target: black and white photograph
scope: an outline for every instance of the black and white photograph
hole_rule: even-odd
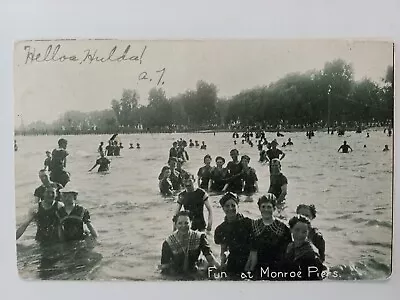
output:
[[[14,43],[14,132],[16,245],[18,274],[23,280],[152,281],[332,281],[385,280],[392,274],[394,123],[394,45],[391,41],[357,40],[261,40],[165,40],[59,39],[55,40],[21,40]]]

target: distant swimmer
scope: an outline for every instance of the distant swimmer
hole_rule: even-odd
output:
[[[265,150],[261,150],[259,154],[260,155],[259,160],[259,162],[266,162],[267,160],[267,156],[266,152],[268,151]]]
[[[185,162],[189,160],[189,156],[186,150],[185,151],[185,147],[184,145],[180,145],[178,148],[178,157],[177,155],[178,161],[183,162]]]
[[[350,149],[351,153],[353,150],[347,143],[345,140],[343,143],[344,144],[340,146],[338,150],[339,153],[341,149],[342,151],[342,153],[348,153]]]
[[[367,131],[366,138],[369,138],[370,136],[370,135]]]
[[[169,166],[165,166],[162,170],[159,178],[159,187],[160,191],[163,196],[169,196],[173,195],[173,188],[172,183],[170,178],[171,174],[171,170]]]
[[[51,158],[51,153],[50,151],[46,151],[46,157],[44,161],[44,170],[52,171],[51,170],[51,162],[52,156]]]
[[[199,147],[200,145],[198,141],[196,139],[195,143],[195,147]]]
[[[389,128],[388,131],[388,136],[391,137],[392,133],[392,128]]]
[[[389,151],[388,145],[385,145],[383,151]]]
[[[286,147],[286,143],[284,142],[283,141],[282,147]]]
[[[207,146],[207,144],[206,146],[204,141],[202,141],[202,144],[200,148],[202,150],[206,150]]]
[[[19,226],[16,232],[16,240],[18,240],[23,234],[32,221],[36,222],[36,232],[35,239],[40,243],[56,242],[61,240],[61,228],[60,219],[66,216],[66,212],[63,203],[55,200],[56,194],[56,190],[52,187],[47,187],[44,192],[43,199],[37,204],[37,208],[30,209],[28,216],[24,222]]]
[[[120,150],[121,150],[120,146],[119,146],[117,141],[114,141],[113,145],[114,147],[114,156],[120,156]]]
[[[113,141],[109,141],[109,143],[105,148],[106,152],[106,156],[114,156],[114,148]]]
[[[132,142],[131,144],[130,142],[130,146],[129,149],[135,149]]]
[[[239,152],[237,149],[233,149],[230,151],[230,155],[232,159],[232,160],[228,162],[227,166],[228,174],[227,179],[226,177],[227,186],[224,187],[223,192],[228,191],[236,193],[241,193],[243,188],[242,175],[243,167],[242,163],[238,160]]]
[[[14,151],[18,151],[18,146],[16,140],[14,140]]]
[[[177,166],[177,158],[175,157],[171,157],[170,159],[169,157],[168,163],[171,173],[171,174],[169,177],[171,181],[173,188],[173,190],[178,191],[179,189],[180,191],[183,186],[181,174],[176,168]],[[160,181],[163,177],[163,172],[165,168],[166,167],[163,167],[158,177],[158,178]]]
[[[216,168],[215,166],[211,171],[211,176],[209,186],[211,191],[216,192],[220,192],[225,188],[227,188],[226,178],[227,178],[228,173],[227,169],[223,167],[225,163],[225,159],[221,156],[217,156],[215,160],[216,164]]]
[[[100,142],[100,144],[97,151],[99,153],[104,152],[103,148],[104,144],[103,142]]]
[[[191,138],[189,141],[189,146],[190,148],[194,147],[194,144]]]
[[[250,140],[249,139],[248,143],[250,146],[251,147],[255,146],[254,145],[252,141]]]
[[[105,157],[103,152],[101,152],[100,155],[101,157],[96,160],[95,165],[88,171],[90,172],[97,166],[99,165],[98,172],[104,172],[109,171],[110,160],[109,159]]]
[[[287,146],[292,145],[293,145],[293,143],[291,139],[292,138],[288,138],[288,142],[286,144]]]
[[[137,143],[136,146],[137,149],[140,149],[141,148],[140,143]]]
[[[68,143],[66,139],[62,138],[58,140],[58,144],[59,148],[53,150],[52,154],[51,167],[50,180],[54,182],[60,183],[63,187],[70,181],[70,173],[65,170],[66,166],[66,159],[69,154],[66,150],[67,146]]]
[[[245,140],[243,138],[241,142],[243,143],[241,144],[245,144]]]
[[[367,145],[362,146],[365,148],[367,148]]]
[[[235,139],[234,141],[234,145],[237,145],[237,141]]]
[[[60,221],[61,225],[61,241],[67,241],[82,240],[86,238],[90,234],[91,237],[95,238],[99,237],[91,221],[89,211],[84,207],[76,203],[77,201],[78,191],[75,189],[68,186],[61,191],[61,196],[64,207],[66,214],[65,216],[61,217]],[[86,225],[88,231],[85,230],[84,225]]]

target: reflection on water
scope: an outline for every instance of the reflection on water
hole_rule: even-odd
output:
[[[203,156],[208,153],[214,158],[219,154],[229,159],[229,150],[235,147],[252,158],[250,165],[256,169],[259,180],[260,193],[249,198],[241,196],[240,211],[253,219],[259,216],[256,198],[268,190],[269,182],[268,167],[257,162],[259,157],[257,148],[239,143],[234,147],[230,133],[205,134],[166,134],[120,135],[124,144],[140,142],[142,150],[123,148],[121,157],[113,157],[109,174],[87,173],[97,157],[96,149],[100,141],[106,141],[110,136],[69,136],[67,169],[72,173],[71,181],[79,190],[78,202],[90,211],[92,222],[100,236],[97,244],[90,240],[72,244],[39,246],[34,240],[35,226],[31,225],[17,244],[18,266],[21,277],[26,279],[123,280],[164,280],[157,270],[163,240],[172,232],[172,217],[175,207],[175,198],[164,198],[159,195],[157,178],[160,170],[167,160],[168,151],[173,141],[180,138],[206,141],[207,152],[194,148],[187,148],[191,160],[183,167],[195,175],[203,163]],[[392,153],[381,151],[386,143],[392,148],[392,140],[380,130],[370,132],[370,138],[366,139],[364,134],[349,133],[346,139],[355,152],[347,154],[337,153],[337,148],[342,144],[343,138],[318,132],[312,140],[308,140],[303,133],[289,133],[283,138],[278,138],[279,144],[291,137],[295,146],[283,148],[287,154],[282,163],[283,172],[288,178],[288,195],[285,209],[281,214],[284,219],[290,218],[295,212],[296,206],[301,203],[314,203],[317,209],[317,218],[312,222],[323,234],[326,241],[326,262],[332,270],[337,271],[338,276],[331,279],[361,279],[386,278],[391,270],[392,204]],[[32,203],[34,190],[40,183],[36,173],[43,165],[46,150],[52,150],[56,145],[58,137],[52,136],[17,137],[19,149],[15,154],[16,180],[16,213],[17,223],[21,222]],[[218,203],[219,195],[211,194],[209,199],[213,209],[213,229],[223,221],[223,213]],[[213,233],[209,237],[213,251],[218,257],[219,247],[213,244]],[[268,141],[277,137],[272,133],[267,136]]]

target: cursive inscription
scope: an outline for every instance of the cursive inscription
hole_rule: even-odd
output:
[[[127,45],[123,51],[116,46],[115,46],[109,51],[107,55],[98,55],[98,49],[86,49],[80,54],[67,54],[63,53],[62,48],[60,44],[54,45],[50,44],[46,49],[44,53],[29,45],[23,46],[26,53],[25,64],[49,62],[56,62],[61,63],[69,61],[70,62],[75,62],[80,64],[85,63],[91,64],[94,62],[98,63],[115,62],[135,62],[142,64],[147,49],[147,45],[143,47],[140,53],[136,54],[132,54],[131,45]]]

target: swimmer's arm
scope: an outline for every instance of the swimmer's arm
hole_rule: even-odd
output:
[[[87,172],[91,172],[97,165],[98,167],[98,165],[97,161],[96,164]]]
[[[282,155],[280,159],[281,160],[285,157],[285,153],[283,152],[282,151]]]
[[[97,232],[94,227],[91,223],[92,222],[87,222],[86,225],[89,230],[90,233],[92,237],[97,238],[98,236]]]
[[[204,201],[204,203],[208,211],[208,218],[207,231],[211,231],[212,227],[213,218],[212,209],[210,204],[208,200],[208,199]]]
[[[286,195],[287,195],[287,184],[283,184],[285,185],[282,185],[281,189],[282,191],[277,200],[277,204],[278,203],[284,202],[282,201],[284,200]]]
[[[208,191],[212,190],[211,189],[211,188],[213,181],[212,179],[209,179],[208,186]]]
[[[338,150],[338,153],[342,148],[342,146],[340,146]]]
[[[174,216],[181,210],[182,204],[178,203],[177,202],[177,206],[174,213]],[[173,221],[173,231],[177,230],[176,229],[175,227],[175,223]]]
[[[227,189],[229,185],[229,183],[227,183],[226,185],[225,183],[224,189],[223,187],[222,192],[225,192]]]
[[[16,232],[16,240],[17,240],[21,237],[36,215],[36,211],[32,210],[31,210],[27,218],[19,227]]]

